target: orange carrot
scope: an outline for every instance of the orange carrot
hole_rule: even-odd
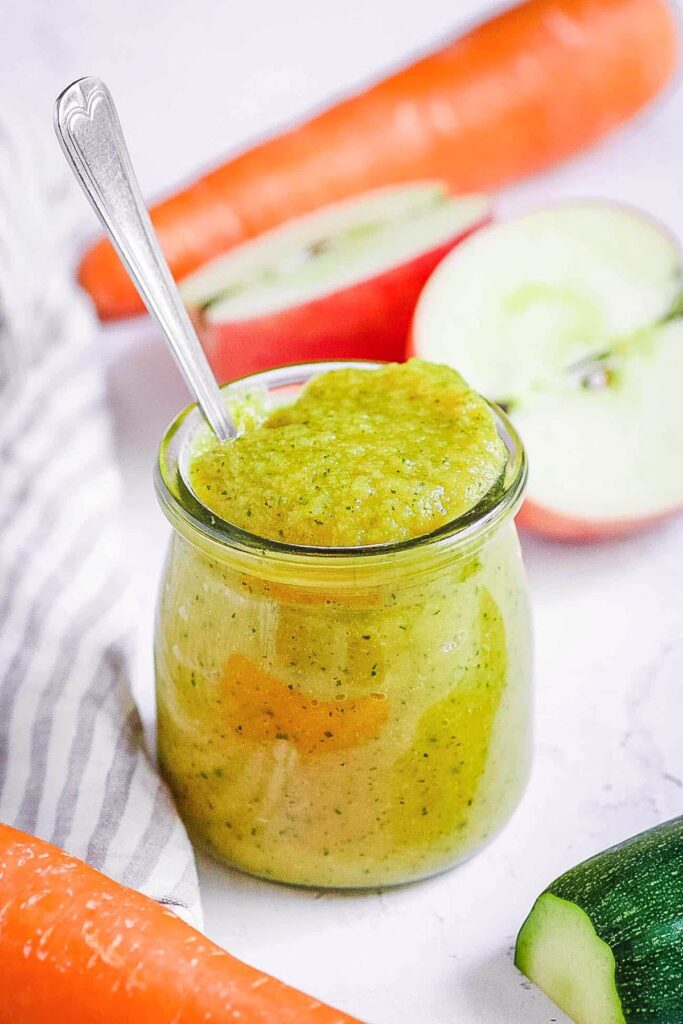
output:
[[[539,170],[587,146],[640,109],[670,78],[676,62],[676,32],[666,0],[528,0],[430,55],[306,122],[235,157],[153,208],[152,217],[175,278],[181,279],[219,253],[284,221],[331,202],[383,185],[434,178],[446,181],[454,191],[488,190]],[[84,256],[78,278],[93,297],[100,315],[107,320],[142,311],[140,299],[109,243],[101,240]]]
[[[143,895],[119,885],[86,864],[47,843],[0,824],[0,1024],[199,1024],[203,1022],[251,1024],[360,1024],[354,1019],[233,958],[169,911]]]

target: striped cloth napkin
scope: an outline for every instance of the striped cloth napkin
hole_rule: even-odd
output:
[[[168,792],[144,750],[141,723],[131,695],[129,672],[134,635],[134,605],[126,576],[118,516],[121,486],[113,453],[102,368],[96,360],[96,326],[91,311],[74,286],[67,258],[73,247],[75,225],[88,211],[66,169],[54,137],[31,139],[0,120],[0,820],[55,843],[118,880],[168,905],[196,926],[200,924],[198,885],[192,850]]]

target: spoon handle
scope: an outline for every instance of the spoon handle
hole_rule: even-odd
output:
[[[151,315],[155,317],[169,342],[180,370],[206,419],[219,439],[224,440],[235,436],[236,430],[225,407],[220,391],[186,310],[183,305],[156,237],[135,176],[113,100],[105,84],[97,77],[85,77],[74,82],[63,91],[56,101],[54,117],[56,132],[65,155],[76,177],[103,225]]]

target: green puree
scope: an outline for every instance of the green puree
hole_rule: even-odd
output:
[[[360,564],[341,578],[329,559],[303,566],[265,556],[247,569],[228,547],[213,556],[183,536],[174,537],[161,592],[156,647],[160,763],[192,836],[219,858],[257,875],[307,885],[354,886],[392,884],[422,877],[469,856],[500,828],[519,798],[527,775],[529,739],[529,639],[525,584],[513,522],[507,521],[485,540],[459,545],[444,557],[426,546],[384,557],[379,569]],[[488,406],[453,370],[416,361],[375,370],[345,369],[316,377],[292,404],[250,418],[238,440],[196,453],[190,479],[195,493],[219,516],[264,537],[310,545],[353,545],[395,541],[425,535],[470,509],[501,484],[507,456]]]
[[[494,417],[484,400],[467,386],[459,374],[449,368],[414,359],[406,364],[390,364],[378,370],[344,369],[323,374],[312,381],[294,404],[272,412],[261,425],[253,425],[234,441],[221,444],[195,458],[191,470],[191,486],[202,502],[222,518],[257,535],[302,545],[349,546],[398,541],[428,533],[471,509],[501,479],[508,451],[497,434]]]

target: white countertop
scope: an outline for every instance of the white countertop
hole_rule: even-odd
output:
[[[683,667],[683,524],[683,517],[636,539],[576,548],[523,538],[534,606],[536,638],[537,735],[534,774],[523,804],[501,837],[477,858],[447,875],[404,889],[357,896],[304,892],[251,880],[202,861],[201,878],[207,932],[231,952],[375,1024],[543,1024],[567,1019],[517,973],[510,959],[515,935],[536,894],[558,873],[589,854],[681,811],[683,799],[683,745],[680,741]],[[362,0],[255,0],[245,5],[169,0],[101,0],[97,5],[81,0],[27,0],[4,15],[0,91],[21,87],[39,115],[48,117],[52,98],[67,81],[84,73],[102,74],[113,88],[144,187],[156,191],[241,142],[359,82],[495,5],[479,0]],[[138,587],[145,648],[136,686],[146,714],[150,714],[152,688],[149,648],[153,600],[167,533],[151,489],[151,466],[162,429],[186,398],[151,324],[139,321],[102,333],[102,354],[108,368],[117,439],[126,484],[128,543]],[[679,90],[642,118],[590,153],[507,193],[498,204],[503,211],[524,208],[557,196],[606,195],[643,206],[683,236],[682,142],[683,93]]]

